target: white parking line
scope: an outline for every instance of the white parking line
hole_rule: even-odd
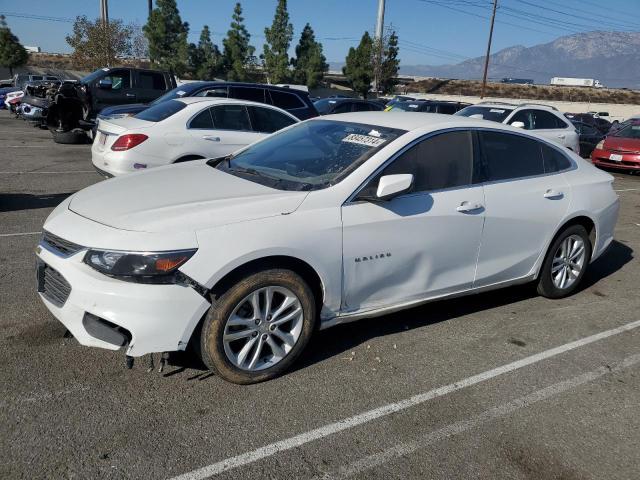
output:
[[[86,173],[96,173],[96,170],[83,170],[79,171],[0,171],[0,174],[10,174],[14,175],[31,174],[63,174]]]
[[[628,189],[618,189],[613,191],[620,192],[633,191],[637,191],[640,190],[640,188],[632,188]]]
[[[48,145],[6,145],[2,147],[5,148],[50,148],[50,146]]]
[[[329,472],[317,478],[317,480],[344,479],[371,469],[398,458],[415,452],[437,442],[469,430],[491,421],[510,414],[516,411],[602,377],[613,371],[617,371],[634,365],[640,362],[640,354],[629,356],[620,363],[609,368],[605,366],[536,391],[512,401],[490,409],[468,419],[456,422],[440,429],[431,432],[414,441],[399,444],[380,452],[360,459],[333,472]]]
[[[448,385],[437,388],[411,397],[404,400],[379,407],[336,422],[256,449],[212,464],[172,478],[171,480],[201,480],[223,472],[249,464],[308,443],[404,410],[419,405],[428,401],[505,374],[609,337],[640,327],[639,320],[571,342],[478,374]]]
[[[21,236],[38,235],[42,233],[39,231],[37,232],[32,232],[18,233],[0,234],[0,237],[10,237]]]

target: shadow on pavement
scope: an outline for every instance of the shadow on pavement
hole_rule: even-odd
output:
[[[69,193],[47,194],[42,195],[32,194],[24,194],[20,193],[14,194],[0,194],[0,212],[14,211],[47,208],[55,207],[74,192]]]

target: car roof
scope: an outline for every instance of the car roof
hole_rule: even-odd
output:
[[[177,101],[187,104],[185,105],[190,105],[202,103],[207,103],[211,105],[226,104],[234,104],[253,105],[257,106],[275,108],[273,109],[282,110],[277,107],[268,104],[246,100],[240,99],[229,98],[213,97],[184,97],[180,98],[171,99]]]
[[[418,130],[432,130],[442,128],[471,127],[483,127],[517,132],[522,133],[522,129],[518,129],[514,127],[491,121],[459,116],[430,113],[425,113],[407,112],[399,111],[395,113],[381,112],[356,112],[321,116],[310,120],[311,121],[329,120],[358,123],[382,127],[398,129],[409,131]]]
[[[257,88],[261,88],[269,90],[279,91],[304,95],[308,95],[308,92],[294,88],[288,87],[283,87],[269,84],[265,84],[244,82],[233,82],[220,80],[218,81],[198,81],[190,82],[180,85],[176,88],[181,88],[195,90],[199,88],[218,87],[229,87],[229,86]]]

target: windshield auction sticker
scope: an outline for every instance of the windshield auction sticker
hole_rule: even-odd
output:
[[[385,143],[386,141],[385,139],[379,138],[372,136],[356,134],[349,134],[341,141],[351,143],[353,143],[373,147],[377,147]]]

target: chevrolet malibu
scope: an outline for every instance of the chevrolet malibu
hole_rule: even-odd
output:
[[[373,317],[438,299],[531,282],[547,298],[562,298],[576,291],[588,267],[611,244],[619,207],[610,176],[565,148],[517,128],[472,118],[427,114],[362,112],[317,118],[292,126],[226,157],[162,167],[117,178],[88,187],[63,201],[47,219],[37,253],[38,292],[47,307],[83,345],[116,350],[123,347],[129,359],[153,352],[168,352],[193,348],[207,366],[228,381],[251,384],[282,374],[301,354],[315,330],[358,319]]]

